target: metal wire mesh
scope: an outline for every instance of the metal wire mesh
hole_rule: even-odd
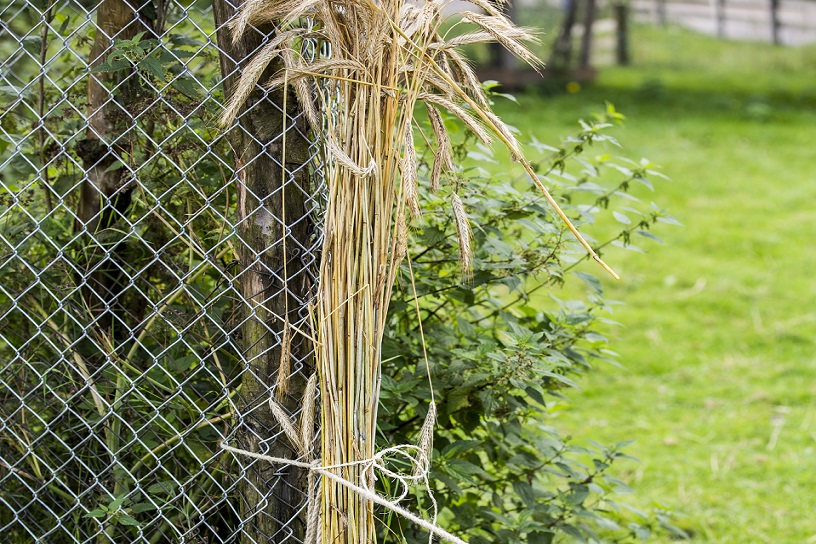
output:
[[[296,419],[304,380],[312,371],[312,346],[300,333],[310,329],[308,303],[314,288],[320,239],[321,172],[303,120],[292,108],[284,117],[279,101],[258,91],[253,105],[230,131],[219,130],[215,121],[224,101],[224,81],[234,77],[242,60],[218,46],[216,17],[209,3],[163,0],[127,4],[120,0],[1,0],[0,9],[0,397],[0,542],[302,542],[303,476],[222,451],[222,439],[255,451],[294,455],[268,412],[267,400],[273,392]],[[125,23],[105,11],[126,7]],[[259,130],[257,119],[286,119]],[[286,335],[293,339],[290,349],[281,348]],[[279,381],[279,369],[290,377]]]

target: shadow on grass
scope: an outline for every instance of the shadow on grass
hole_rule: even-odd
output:
[[[565,81],[554,81],[527,89],[525,95],[552,98],[571,102],[591,104],[597,109],[597,105],[608,101],[629,116],[670,118],[687,117],[722,118],[768,121],[800,114],[816,114],[816,85],[806,89],[779,89],[761,92],[749,89],[715,89],[687,88],[666,85],[660,78],[644,77],[639,84],[621,85],[597,83],[588,85],[574,95],[565,95],[563,89],[572,82]]]

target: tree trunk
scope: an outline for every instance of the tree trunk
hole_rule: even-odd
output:
[[[590,67],[591,63],[592,33],[592,28],[596,17],[597,5],[596,0],[586,0],[584,19],[584,24],[579,62],[580,69],[586,69]]]
[[[554,44],[549,65],[556,70],[568,70],[571,64],[572,48],[572,32],[576,21],[578,0],[565,0],[565,15],[557,38]]]
[[[81,187],[75,230],[85,232],[88,243],[86,265],[90,271],[84,275],[83,300],[95,319],[95,324],[109,335],[112,329],[121,338],[126,338],[128,328],[125,324],[139,319],[127,319],[122,297],[126,280],[122,271],[122,247],[106,237],[103,231],[114,226],[125,213],[130,203],[132,188],[125,177],[127,169],[114,167],[126,149],[126,133],[133,129],[135,113],[128,109],[138,90],[138,74],[132,73],[122,82],[122,75],[102,72],[89,75],[87,91],[88,107],[88,126],[84,140],[78,143],[77,152],[83,162],[86,174]],[[98,6],[96,22],[97,30],[88,65],[93,68],[105,62],[115,40],[131,39],[142,31],[151,37],[154,23],[139,13],[139,9],[124,0],[105,0]],[[119,84],[115,91],[108,90],[105,83],[115,81]]]
[[[612,7],[616,22],[616,60],[618,65],[625,66],[630,64],[628,19],[629,21],[629,8],[628,4],[622,3],[615,3]]]
[[[489,67],[502,71],[510,71],[516,69],[518,65],[518,61],[515,55],[498,42],[493,42],[488,45],[490,58],[489,63]],[[516,5],[514,2],[496,6],[502,10],[509,20],[514,21],[516,17]]]
[[[315,225],[307,208],[311,188],[308,168],[309,142],[303,135],[309,130],[302,115],[296,121],[288,120],[284,135],[283,92],[265,93],[257,89],[248,99],[228,137],[234,150],[238,197],[237,212],[240,268],[238,282],[244,304],[240,334],[246,366],[241,383],[237,440],[239,448],[276,457],[294,459],[300,455],[289,443],[268,406],[269,397],[281,366],[282,340],[286,321],[301,328],[308,327],[307,303],[312,289],[309,271],[317,256],[305,252]],[[305,534],[305,502],[308,475],[301,469],[244,458],[238,460],[245,469],[240,485],[242,519],[246,522],[241,539],[245,544],[302,542]],[[213,0],[213,4],[226,100],[230,99],[240,76],[239,68],[247,62],[275,29],[269,27],[251,29],[235,43],[225,23],[234,16],[237,7],[224,0]],[[292,372],[286,396],[280,400],[290,414],[300,409],[307,376],[313,372],[313,345],[290,328]],[[298,111],[294,95],[290,94],[287,105],[290,117]],[[260,81],[265,81],[280,66],[273,63]]]
[[[655,0],[655,19],[658,24],[663,27],[667,26],[667,13],[666,4],[667,0]]]

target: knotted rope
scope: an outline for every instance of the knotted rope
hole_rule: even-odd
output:
[[[336,465],[322,466],[314,456],[314,450],[308,429],[313,429],[313,422],[302,421],[300,435],[296,432],[294,426],[284,410],[274,399],[270,398],[270,407],[293,445],[306,461],[300,461],[261,454],[233,447],[222,441],[221,448],[233,453],[279,465],[288,465],[308,470],[308,487],[305,544],[319,544],[320,529],[319,522],[319,507],[314,482],[314,474],[325,477],[349,489],[375,504],[382,506],[430,532],[429,542],[433,535],[453,544],[468,544],[461,539],[443,529],[436,524],[437,504],[431,492],[428,477],[430,466],[430,452],[432,429],[436,414],[435,403],[431,403],[420,436],[419,444],[394,446],[382,450],[371,458]],[[434,514],[431,522],[398,505],[408,494],[412,484],[422,483],[432,502]],[[401,490],[396,498],[389,499],[368,488],[366,475],[373,475],[375,470],[385,477],[398,482]],[[362,465],[361,486],[332,472],[338,468]],[[408,474],[387,468],[387,457],[401,456],[414,467],[413,473]],[[313,389],[313,379],[309,379],[306,398]]]

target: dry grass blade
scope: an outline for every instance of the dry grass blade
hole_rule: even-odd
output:
[[[486,15],[473,12],[462,12],[462,18],[479,26],[487,33],[491,34],[495,40],[515,55],[535,68],[542,66],[541,61],[521,42],[536,42],[537,38],[528,31],[514,25],[504,16]]]
[[[283,85],[288,81],[290,83],[302,79],[311,79],[323,77],[329,77],[335,72],[343,70],[361,70],[365,68],[357,61],[346,59],[327,59],[314,62],[306,67],[294,67],[289,69],[288,75],[279,75],[272,78],[266,83],[266,87],[271,90],[279,87]]]
[[[287,49],[280,47],[300,35],[307,33],[307,29],[295,28],[279,34],[263,47],[242,70],[241,77],[232,97],[220,119],[220,124],[225,127],[231,125],[240,110],[247,100],[270,63],[281,55]]]
[[[484,108],[489,108],[489,102],[481,83],[478,78],[474,70],[465,57],[454,49],[444,49],[443,54],[447,59],[454,79],[460,81],[463,89],[472,97]]]
[[[291,329],[288,317],[284,324],[281,342],[281,353],[275,388],[275,395],[278,400],[282,400],[288,391],[289,379],[291,372]]]
[[[502,17],[506,17],[499,8],[500,8],[508,4],[508,0],[468,0],[468,2],[483,10],[486,13],[491,16]]]
[[[427,103],[431,103],[436,104],[444,108],[461,120],[485,145],[491,145],[492,139],[486,129],[479,123],[477,119],[467,112],[465,109],[449,99],[437,95],[426,93],[421,93],[419,98]]]
[[[325,144],[332,157],[340,164],[354,174],[366,177],[372,175],[376,172],[377,165],[372,157],[367,166],[363,167],[355,162],[334,139],[328,138]]]
[[[450,85],[447,81],[436,74],[432,72],[421,75],[425,83],[425,91],[429,93],[440,94],[453,100],[456,96],[456,89]],[[412,77],[413,66],[406,67],[406,73],[407,77]]]
[[[397,213],[396,219],[395,220],[397,232],[394,255],[394,260],[401,261],[407,254],[409,234],[409,230],[406,216],[403,208],[400,208]]]
[[[289,440],[293,448],[297,451],[299,455],[306,455],[307,449],[302,442],[300,435],[295,428],[288,414],[275,399],[270,397],[268,404],[271,411],[282,428],[285,434]]]
[[[467,33],[448,39],[447,41],[430,44],[429,49],[440,49],[447,50],[466,45],[490,42],[495,40],[493,34],[485,31],[479,31],[475,32]]]
[[[501,138],[510,153],[513,160],[520,161],[524,161],[522,149],[515,136],[504,122],[490,110],[484,110],[484,115],[492,126],[494,130]]]
[[[228,25],[232,32],[235,41],[246,32],[248,26],[253,25],[273,24],[280,28],[284,28],[288,26],[296,19],[311,11],[321,0],[247,0],[242,6],[237,16]]]
[[[412,128],[410,124],[407,124],[405,130],[403,154],[400,164],[401,179],[404,197],[413,218],[418,218],[421,214],[419,203],[416,150],[414,146]]]
[[[437,412],[435,402],[432,401],[429,406],[427,414],[420,432],[419,439],[417,444],[419,451],[419,459],[414,471],[415,476],[427,471],[429,467],[430,459],[433,446],[433,432],[436,421],[436,416]]]
[[[452,191],[451,198],[452,211],[457,232],[459,251],[459,260],[462,276],[467,277],[471,270],[471,262],[472,258],[471,245],[471,234],[469,222],[465,209],[460,197]]]
[[[307,450],[311,450],[315,432],[315,406],[317,390],[317,374],[312,374],[308,380],[303,399],[303,406],[300,418],[300,433],[302,444]]]
[[[440,187],[440,180],[443,173],[449,171],[453,168],[452,153],[452,148],[448,133],[441,115],[438,109],[426,101],[426,108],[437,143],[431,174],[431,187],[433,191],[438,191]]]

